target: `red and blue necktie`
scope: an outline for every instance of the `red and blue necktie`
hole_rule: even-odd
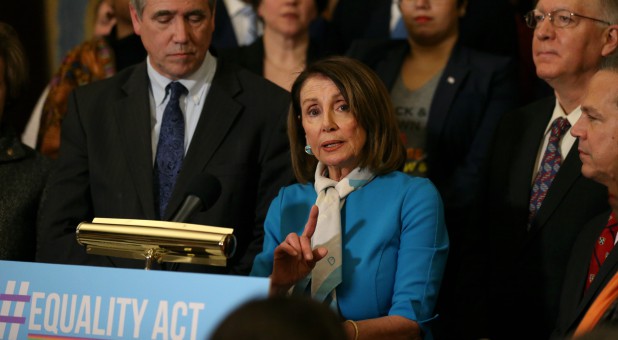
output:
[[[618,229],[618,223],[615,214],[612,212],[609,217],[607,224],[603,229],[598,239],[596,240],[593,253],[591,257],[588,274],[586,280],[586,290],[594,279],[598,272],[601,266],[612,250],[615,244],[615,240]]]

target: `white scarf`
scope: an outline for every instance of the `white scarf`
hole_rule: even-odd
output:
[[[325,247],[329,250],[327,256],[317,263],[311,274],[311,296],[319,301],[323,301],[332,296],[331,304],[336,305],[335,289],[342,281],[341,267],[342,263],[342,242],[341,211],[347,195],[363,186],[374,178],[374,174],[366,169],[356,168],[345,177],[338,182],[325,177],[327,170],[325,165],[319,162],[316,169],[314,186],[318,196],[315,204],[320,208],[315,232],[312,238],[312,248]]]

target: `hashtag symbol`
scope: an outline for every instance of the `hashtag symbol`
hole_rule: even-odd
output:
[[[23,315],[25,304],[30,302],[31,296],[27,295],[29,286],[29,282],[21,282],[19,286],[19,293],[15,295],[16,281],[8,281],[4,294],[0,294],[0,300],[2,304],[0,308],[0,339],[4,339],[7,324],[11,325],[10,326],[8,338],[10,340],[17,339],[20,325],[25,323],[26,319]],[[15,303],[12,315],[10,315],[12,304]]]

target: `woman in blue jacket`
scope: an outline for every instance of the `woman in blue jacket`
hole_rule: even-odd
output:
[[[329,304],[346,320],[344,325],[350,337],[357,339],[430,336],[428,321],[433,318],[433,311],[447,258],[448,242],[440,196],[429,180],[410,176],[398,171],[405,160],[404,149],[386,88],[375,74],[363,64],[345,57],[334,57],[313,63],[296,80],[292,88],[292,109],[288,118],[288,129],[294,170],[299,183],[282,189],[271,205],[265,223],[264,251],[255,258],[252,275],[271,277],[271,294],[306,294]]]

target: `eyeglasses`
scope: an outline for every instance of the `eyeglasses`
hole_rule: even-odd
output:
[[[571,12],[565,9],[560,9],[544,14],[540,11],[534,10],[530,11],[524,16],[527,26],[533,29],[535,28],[547,17],[549,21],[553,24],[553,26],[561,28],[574,25],[578,23],[578,18],[583,18],[591,20],[605,24],[609,26],[611,23],[606,21],[582,15]]]

